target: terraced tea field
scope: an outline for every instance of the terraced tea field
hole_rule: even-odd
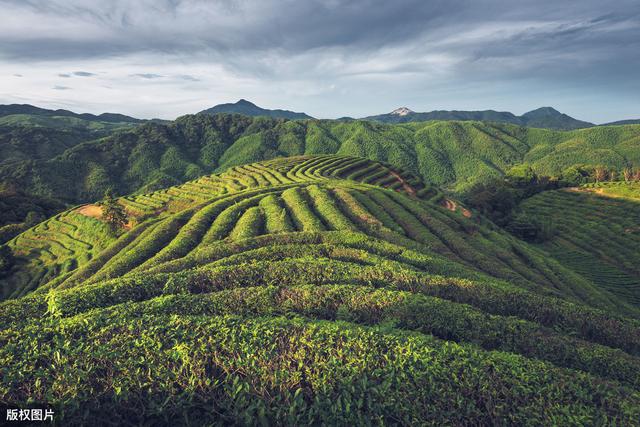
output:
[[[53,217],[22,233],[8,243],[18,260],[11,276],[2,280],[2,285],[0,292],[2,299],[18,296],[35,289],[42,284],[52,280],[59,279],[87,262],[107,247],[114,239],[109,235],[108,228],[104,223],[73,211],[67,211]]]
[[[26,262],[41,262],[47,275],[30,277],[20,264],[5,287],[14,298],[0,304],[0,402],[47,401],[64,409],[64,423],[87,422],[86,414],[119,423],[168,424],[236,423],[243,424],[454,424],[635,424],[640,417],[640,325],[638,309],[548,256],[545,251],[518,240],[479,217],[467,218],[460,209],[453,211],[440,192],[412,176],[381,163],[345,156],[304,156],[245,165],[159,192],[119,199],[134,219],[133,227],[115,239],[103,237],[103,226],[96,218],[82,218],[89,256],[55,247],[62,236],[38,233],[54,217],[10,241]],[[42,248],[58,250],[55,261],[42,249],[27,250],[30,236],[43,239]],[[61,218],[81,216],[74,210],[61,214]],[[65,270],[52,266],[69,262]]]
[[[175,187],[153,193],[123,197],[118,200],[125,208],[133,223],[142,223],[135,231],[122,239],[128,240],[150,227],[144,236],[161,227],[152,223],[216,198],[226,201],[219,205],[235,203],[250,193],[256,201],[260,194],[271,192],[259,190],[265,187],[277,187],[282,190],[297,183],[314,181],[323,182],[338,179],[352,180],[406,192],[426,200],[439,201],[443,195],[434,188],[425,186],[413,175],[400,172],[380,163],[346,156],[295,157],[287,161],[275,161],[235,167],[220,175],[212,175]],[[103,249],[112,239],[108,236],[107,229],[98,220],[86,219],[88,225],[82,232],[84,237],[78,239],[79,244],[85,243],[83,239],[88,240],[89,246],[83,247],[83,255],[77,256],[67,247],[74,244],[63,228],[58,234],[40,233],[46,229],[57,230],[64,225],[55,217],[13,240],[9,244],[16,254],[22,255],[21,262],[14,273],[2,287],[3,297],[21,295],[54,278],[60,279],[60,274],[83,265],[96,253]],[[86,206],[73,212],[64,215],[81,221],[79,213],[93,206]],[[99,241],[98,251],[94,251],[90,245]],[[214,209],[206,219],[221,213]],[[34,239],[41,241],[45,238],[46,242],[32,243]]]
[[[542,246],[565,265],[599,286],[636,305],[640,305],[640,199],[635,199],[636,195],[640,196],[640,188],[637,184],[615,183],[604,183],[563,191],[554,191],[541,193],[524,202],[522,206],[525,213],[541,220],[550,221],[555,231],[554,237]]]

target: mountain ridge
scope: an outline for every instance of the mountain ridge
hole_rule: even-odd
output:
[[[388,113],[357,118],[346,116],[328,120],[344,121],[363,120],[375,121],[385,123],[403,123],[425,121],[481,121],[516,124],[521,126],[543,128],[558,130],[572,130],[598,126],[612,126],[634,124],[640,124],[640,119],[627,119],[597,124],[576,119],[551,107],[541,107],[527,112],[519,116],[507,111],[487,110],[434,110],[427,112],[416,112],[406,107],[400,107]],[[148,122],[167,122],[171,120],[151,119],[140,119],[123,114],[106,112],[101,114],[79,113],[64,109],[58,109],[54,110],[35,106],[30,104],[0,104],[0,118],[11,116],[26,115],[40,117],[70,117],[91,122],[138,124]],[[217,114],[221,113],[240,114],[252,117],[260,116],[296,120],[311,120],[315,118],[303,112],[298,112],[282,109],[265,109],[245,99],[241,99],[236,102],[219,104],[201,111],[195,114]]]
[[[276,118],[282,118],[294,120],[307,119],[312,119],[314,118],[302,112],[294,112],[289,110],[275,109],[264,109],[251,102],[244,99],[241,99],[235,103],[229,103],[219,104],[213,107],[201,111],[197,114],[208,114],[210,115],[220,113],[233,113],[242,114],[255,117],[260,116],[264,116]]]
[[[30,104],[4,104],[0,106],[0,117],[20,114],[54,117],[56,116],[71,117],[89,121],[97,121],[115,123],[143,123],[145,120],[117,113],[102,113],[98,115],[87,113],[77,113],[63,109],[52,110],[34,106]]]
[[[626,120],[622,120],[611,122],[605,123],[599,126],[612,126],[625,125],[636,124],[640,124],[640,119],[624,119]]]
[[[575,119],[550,107],[541,107],[518,116],[510,112],[491,110],[468,111],[462,110],[435,110],[427,112],[415,112],[404,106],[389,113],[364,117],[362,120],[368,120],[386,123],[400,123],[424,121],[445,120],[480,121],[485,121],[514,124],[522,126],[554,129],[555,130],[572,130],[596,126],[595,124]]]

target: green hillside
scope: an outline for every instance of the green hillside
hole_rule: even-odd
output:
[[[179,184],[233,166],[280,157],[299,155],[333,154],[357,156],[385,162],[416,174],[426,182],[444,186],[446,190],[461,194],[470,190],[474,184],[502,175],[513,166],[525,162],[540,174],[557,176],[574,164],[603,165],[612,170],[640,166],[638,146],[640,139],[640,125],[598,127],[567,132],[481,122],[432,122],[392,125],[361,121],[306,120],[302,121],[220,114],[212,116],[202,115],[182,117],[170,123],[147,123],[130,130],[120,130],[109,136],[79,143],[73,138],[62,140],[69,145],[62,151],[56,149],[30,160],[26,155],[36,138],[10,138],[11,143],[0,143],[5,159],[11,160],[11,166],[0,166],[0,183],[10,183],[32,195],[45,196],[53,195],[71,203],[87,202],[101,197],[107,187],[111,187],[119,194],[151,191]],[[10,126],[8,132],[21,132]]]
[[[520,207],[526,216],[548,222],[553,230],[553,237],[542,246],[564,265],[601,287],[638,306],[640,302],[640,183],[597,183],[566,191],[553,191],[541,193],[524,202]]]
[[[67,112],[63,110],[57,111],[39,109],[34,106],[0,106],[0,244],[18,232],[32,225],[33,219],[37,217],[39,221],[64,209],[66,202],[75,202],[70,190],[55,191],[46,181],[51,176],[57,177],[69,174],[70,170],[77,169],[79,165],[68,165],[66,170],[62,168],[54,171],[47,171],[47,161],[84,142],[103,138],[116,132],[131,129],[137,125],[133,119],[115,114],[109,114],[97,116]]]
[[[129,228],[114,237],[96,216],[94,206],[82,206],[62,213],[13,238],[8,246],[16,259],[1,283],[5,300],[0,306],[0,402],[48,402],[60,409],[60,422],[73,425],[103,418],[114,424],[261,424],[546,425],[635,425],[640,417],[640,315],[638,309],[552,259],[544,250],[522,242],[477,216],[468,218],[438,191],[407,170],[353,156],[304,155],[243,165],[172,188],[120,198],[131,219]],[[225,151],[217,168],[264,144],[264,133],[259,140]],[[360,146],[355,136],[334,151]],[[344,123],[331,131],[343,137],[350,128]],[[322,134],[322,123],[308,122],[305,127]],[[378,144],[363,144],[372,158]],[[287,140],[286,148],[296,150],[295,140]],[[280,122],[278,126],[298,127],[298,123]],[[402,150],[389,142],[389,153]]]
[[[31,127],[54,129],[63,129],[84,130],[96,133],[102,132],[103,135],[111,131],[119,129],[132,128],[138,123],[125,121],[121,122],[111,121],[86,120],[78,117],[68,116],[50,116],[23,114],[14,114],[12,115],[0,116],[0,127],[10,126]]]

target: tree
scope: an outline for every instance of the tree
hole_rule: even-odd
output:
[[[479,183],[473,186],[466,198],[466,202],[471,206],[479,210],[499,225],[504,225],[508,220],[509,215],[518,202],[518,191],[511,186],[508,182],[503,179],[495,178],[484,183]]]
[[[24,221],[27,227],[31,227],[43,221],[44,217],[39,213],[35,211],[29,211],[26,216],[26,217]]]
[[[13,265],[15,260],[12,252],[10,248],[3,244],[0,248],[0,277],[4,276],[11,268]]]
[[[628,167],[623,170],[624,181],[628,182],[632,180],[634,175],[633,170],[629,167]]]
[[[562,172],[561,179],[565,185],[572,185],[576,186],[587,182],[590,174],[589,171],[585,165],[574,165],[567,168]]]
[[[506,172],[505,176],[506,180],[512,184],[516,187],[526,187],[531,185],[535,183],[538,179],[537,175],[529,165],[524,164],[514,166]]]
[[[128,223],[128,219],[123,207],[117,201],[113,196],[111,189],[109,189],[105,192],[104,199],[99,203],[102,208],[102,218],[109,226],[112,232],[116,233]]]
[[[607,179],[608,173],[604,166],[596,166],[594,170],[594,177],[597,183],[598,182],[604,181]]]

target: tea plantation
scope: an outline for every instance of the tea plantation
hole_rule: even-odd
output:
[[[523,203],[522,208],[526,215],[549,223],[553,232],[553,237],[542,246],[564,265],[572,269],[600,287],[607,290],[636,305],[640,305],[640,187],[638,183],[611,182],[605,183],[588,184],[576,189],[544,192],[529,199]]]
[[[640,309],[624,293],[548,256],[557,241],[541,247],[527,244],[450,200],[412,174],[383,163],[350,156],[322,155],[281,158],[243,165],[164,190],[119,198],[130,217],[129,227],[114,237],[99,218],[85,215],[87,206],[75,207],[29,229],[8,242],[16,262],[2,282],[0,310],[0,404],[48,403],[54,405],[63,424],[200,425],[204,424],[451,425],[639,425],[640,410]],[[547,205],[534,199],[556,194],[549,191],[531,199],[541,210]],[[563,193],[562,197],[592,197],[581,193]]]

